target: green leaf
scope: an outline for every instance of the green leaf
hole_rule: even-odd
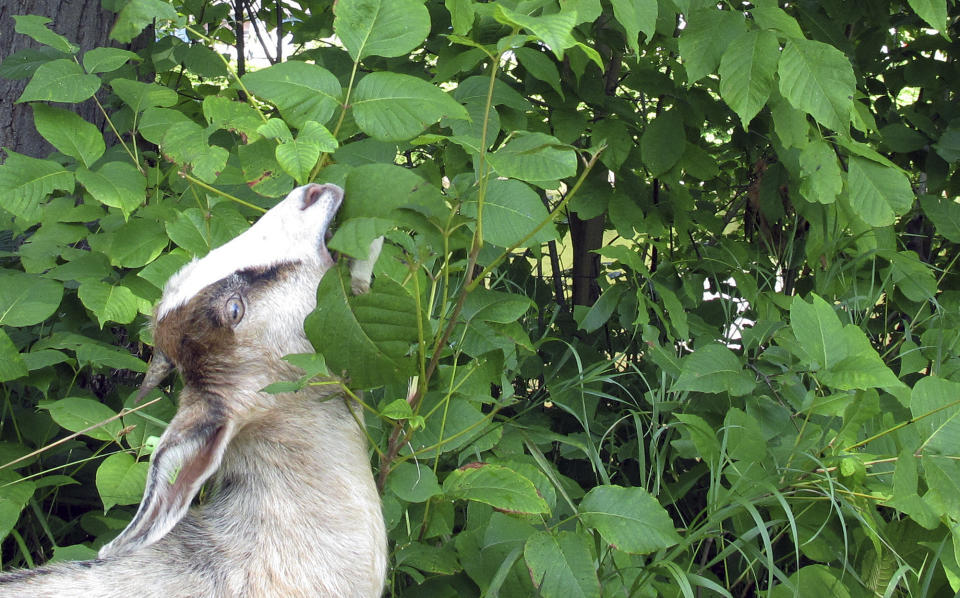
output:
[[[886,506],[894,508],[908,515],[923,527],[931,530],[940,524],[938,517],[929,504],[918,495],[918,461],[913,450],[905,447],[898,455],[892,481],[893,487],[892,498],[883,504]]]
[[[780,31],[790,37],[803,39],[805,37],[796,19],[785,11],[774,4],[768,3],[764,5],[755,5],[750,11],[758,26],[762,28]]]
[[[58,59],[69,59],[69,55],[48,47],[39,48],[25,48],[17,51],[5,57],[0,65],[0,77],[15,80],[30,78],[42,64]]]
[[[932,195],[923,195],[918,199],[924,213],[934,225],[937,233],[954,243],[960,243],[960,205],[953,199],[946,199]]]
[[[38,132],[57,149],[63,153],[79,160],[88,167],[103,155],[105,148],[103,137],[98,129],[75,113],[42,104],[33,104],[34,122]]]
[[[475,10],[471,0],[444,0],[445,7],[450,14],[452,26],[455,33],[461,35],[466,35],[472,27],[475,17]]]
[[[427,465],[410,462],[403,462],[391,469],[387,482],[387,488],[393,492],[399,499],[412,503],[422,503],[442,492],[435,474]]]
[[[145,83],[135,80],[118,78],[113,80],[109,83],[117,96],[133,109],[135,113],[139,113],[149,108],[156,107],[167,107],[175,105],[178,100],[176,91],[167,87],[153,83]]]
[[[135,356],[126,351],[119,350],[111,346],[78,334],[67,332],[57,332],[50,337],[39,342],[34,346],[33,351],[51,348],[69,350],[75,352],[77,359],[83,367],[90,364],[100,367],[115,369],[126,369],[142,373],[146,371],[146,364]]]
[[[614,284],[605,290],[594,304],[587,309],[580,311],[575,311],[575,318],[577,319],[578,327],[588,333],[595,331],[605,324],[610,318],[626,291],[626,285]]]
[[[179,111],[170,109],[153,107],[144,111],[141,117],[139,127],[140,134],[149,141],[158,145],[162,145],[166,133],[175,125],[192,122],[186,115]]]
[[[53,280],[46,279],[33,274],[28,274],[13,270],[0,270],[0,325],[20,327],[37,324],[49,318],[59,307],[63,292],[63,285]]]
[[[112,285],[94,280],[88,280],[81,283],[78,289],[78,296],[83,304],[94,313],[101,327],[108,321],[124,324],[131,322],[137,315],[140,301],[127,287],[119,285]]]
[[[727,392],[734,396],[742,396],[752,391],[756,384],[753,376],[745,371],[742,362],[731,350],[720,344],[714,343],[699,348],[689,355],[683,358],[681,374],[672,387],[672,391],[693,391],[713,393]]]
[[[106,423],[104,422],[117,414],[113,410],[98,401],[85,398],[69,397],[49,403],[39,403],[39,408],[48,410],[50,415],[57,424],[69,431],[76,432],[87,430],[84,434],[98,440],[109,441],[118,439],[122,426],[118,418]],[[104,425],[88,430],[86,429],[101,423]]]
[[[710,7],[695,11],[687,16],[687,26],[680,32],[678,44],[680,53],[687,76],[687,85],[691,85],[717,69],[722,57],[734,39],[746,31],[746,25],[744,17],[740,11],[722,10]]]
[[[840,579],[845,574],[824,565],[808,565],[793,573],[789,579],[789,584],[776,585],[769,593],[769,598],[791,598],[797,595],[794,589],[801,588],[800,593],[805,596],[817,596],[835,598],[850,598],[851,594]]]
[[[626,121],[610,117],[593,124],[591,128],[591,144],[593,148],[598,148],[605,143],[606,148],[600,156],[601,162],[610,169],[615,171],[619,170],[634,148],[635,144],[631,128]]]
[[[801,193],[808,201],[826,204],[830,204],[835,202],[843,187],[843,175],[836,154],[833,149],[827,142],[818,139],[807,144],[800,153],[799,159],[802,176],[800,188]]]
[[[73,360],[63,353],[55,350],[40,350],[27,353],[20,354],[23,363],[29,371],[33,371],[61,363],[73,363]]]
[[[191,121],[172,124],[164,133],[161,148],[168,159],[182,165],[189,165],[194,175],[206,182],[213,182],[225,167],[229,156],[228,150],[217,145],[211,146],[206,142],[210,133]]]
[[[712,426],[702,418],[693,414],[678,413],[674,415],[683,425],[684,430],[688,433],[693,444],[697,451],[698,455],[712,467],[716,467],[721,456],[721,447]]]
[[[465,119],[469,116],[466,109],[445,92],[430,83],[409,75],[385,72],[375,72],[366,76],[357,84],[352,103],[353,114],[359,128],[373,137],[385,141],[398,141],[413,138],[427,127],[443,118],[454,118]]]
[[[640,140],[642,160],[650,171],[651,176],[658,177],[671,169],[680,159],[686,148],[686,143],[682,118],[678,110],[670,110],[660,114],[646,126]]]
[[[340,103],[341,87],[336,77],[327,70],[319,66],[298,61],[288,61],[246,74],[242,80],[249,90],[260,98],[275,104],[284,118],[292,127],[301,128],[309,119],[323,124],[331,118]]]
[[[52,161],[36,159],[19,154],[10,150],[6,150],[7,156],[5,163],[0,166],[0,206],[20,220],[21,226],[26,227],[40,220],[43,204],[50,194],[57,190],[72,191],[74,187],[74,176],[60,165]]]
[[[426,213],[442,209],[446,214],[445,200],[437,188],[429,184],[414,171],[391,164],[367,164],[350,170],[344,187],[346,196],[350,198],[341,208],[338,217],[342,222],[358,217],[382,218],[396,213],[395,209],[408,208]]]
[[[28,374],[28,369],[16,347],[4,330],[0,327],[0,382],[4,382],[22,377]],[[4,292],[0,290],[0,295]]]
[[[896,168],[887,166],[855,156],[851,156],[848,165],[848,200],[851,210],[867,224],[876,227],[888,226],[894,223],[897,216],[904,214],[912,207],[915,196],[909,180],[903,172]]]
[[[240,134],[246,143],[256,141],[259,136],[256,129],[265,123],[258,112],[248,104],[222,97],[210,95],[203,99],[203,113],[212,128],[220,128]]]
[[[544,598],[600,598],[601,592],[591,548],[593,543],[587,535],[565,531],[553,532],[539,531],[528,537],[524,546],[524,557],[532,580],[538,591],[538,595]]]
[[[138,55],[132,52],[118,48],[106,47],[99,47],[86,51],[83,56],[83,65],[85,70],[90,74],[107,72],[111,72],[121,67],[128,61],[141,62],[142,60]]]
[[[7,470],[0,470],[0,534],[5,538],[15,526],[23,509],[32,497],[36,488],[35,482],[23,479],[13,471]]]
[[[611,0],[615,18],[624,28],[626,32],[626,39],[628,46],[632,49],[635,56],[640,57],[638,38],[640,31],[645,35],[645,43],[649,42],[655,32],[658,14],[658,0]]]
[[[710,153],[694,143],[687,142],[685,151],[681,159],[681,164],[685,172],[689,175],[702,181],[710,180],[716,177],[719,173],[719,167],[716,158]]]
[[[395,565],[408,571],[413,568],[426,573],[431,573],[449,576],[461,571],[462,567],[458,561],[452,545],[448,544],[439,546],[417,542],[406,544],[395,552]]]
[[[126,162],[108,162],[94,171],[81,168],[76,173],[77,179],[96,200],[102,204],[120,209],[126,218],[137,208],[144,203],[146,190],[146,178],[132,165]]]
[[[908,0],[910,6],[918,16],[919,16],[934,29],[940,32],[945,32],[947,28],[948,9],[947,8],[946,0]]]
[[[731,459],[749,462],[761,462],[767,457],[767,446],[761,425],[755,418],[743,410],[736,407],[731,407],[724,418],[724,426],[726,434],[726,450]]]
[[[516,11],[512,10],[501,4],[497,4],[495,8],[495,18],[500,22],[525,29],[538,38],[552,51],[558,60],[562,60],[566,49],[574,46],[577,42],[572,35],[572,30],[577,25],[576,14],[568,12],[563,12],[535,17]]]
[[[338,143],[336,139],[328,129],[322,125],[314,121],[307,121],[300,130],[298,134],[298,139],[307,142],[315,144],[320,148],[320,151],[327,153],[334,152],[338,147]]]
[[[155,20],[166,21],[181,21],[173,5],[162,0],[130,0],[124,4],[117,17],[116,23],[110,33],[111,38],[123,44],[129,43],[140,34],[143,29],[154,24]]]
[[[153,220],[141,218],[132,218],[129,222],[117,230],[110,233],[103,233],[90,237],[89,241],[92,249],[103,252],[109,257],[112,265],[120,267],[131,268],[141,267],[156,259],[168,244],[167,236],[159,223]]]
[[[547,188],[555,188],[559,179],[575,176],[577,169],[576,151],[571,147],[561,144],[555,137],[541,133],[521,132],[508,141],[505,145],[487,156],[490,165],[500,176],[519,179]]]
[[[422,2],[415,0],[339,0],[335,12],[334,29],[353,60],[359,61],[368,56],[398,57],[405,55],[423,43],[430,31],[431,22],[429,12]]]
[[[275,153],[277,161],[284,170],[300,184],[304,184],[308,182],[313,168],[318,162],[321,152],[319,144],[298,138],[278,145]]]
[[[804,351],[819,368],[829,367],[839,362],[847,356],[847,347],[843,344],[835,341],[843,335],[843,326],[833,308],[819,296],[811,293],[812,303],[807,303],[797,295],[793,298],[790,308],[791,327],[798,342]]]
[[[533,231],[540,223],[549,220],[549,215],[538,194],[525,184],[515,180],[498,180],[489,181],[483,209],[483,240],[502,247],[510,247],[519,242]],[[558,238],[558,234],[552,222],[549,223],[525,242],[524,246],[536,245]],[[477,200],[475,194],[461,208],[462,214],[469,217],[477,217]]]
[[[911,392],[910,409],[912,416],[917,419],[914,424],[927,450],[944,455],[954,455],[960,441],[960,405],[956,404],[960,397],[960,383],[933,376],[926,376],[919,379]]]
[[[771,101],[770,108],[776,134],[782,144],[788,148],[802,148],[808,143],[810,127],[806,113],[793,107],[790,103],[778,96],[776,101]]]
[[[719,67],[721,97],[740,118],[743,127],[746,131],[749,124],[767,101],[773,88],[773,80],[779,57],[779,43],[775,34],[768,31],[752,30],[741,35],[728,46],[721,59]]]
[[[936,278],[929,265],[921,261],[918,255],[912,251],[902,251],[898,252],[885,252],[880,255],[890,260],[891,264],[889,270],[890,279],[903,294],[911,301],[920,302],[932,300],[937,293],[938,287]]]
[[[27,35],[39,43],[53,48],[59,51],[71,54],[76,54],[80,47],[72,43],[65,37],[52,31],[46,26],[51,20],[50,18],[37,15],[14,15],[15,25],[15,32]]]
[[[195,256],[201,257],[207,254],[211,247],[209,235],[209,222],[204,212],[197,208],[188,208],[177,214],[176,219],[165,224],[167,234],[171,241]]]
[[[960,123],[951,122],[947,129],[942,132],[937,141],[933,146],[939,156],[948,162],[954,162],[960,160]]]
[[[844,327],[840,336],[827,339],[829,343],[840,346],[847,356],[816,374],[821,383],[838,390],[848,390],[893,387],[902,386],[895,374],[886,366],[861,329],[852,324]]]
[[[16,102],[19,103],[31,101],[48,101],[74,103],[83,101],[93,96],[100,87],[101,81],[96,75],[85,74],[79,65],[72,60],[60,59],[44,63],[37,70]]]
[[[586,526],[596,529],[607,544],[623,551],[636,554],[648,554],[672,546],[681,540],[668,513],[655,498],[642,488],[611,485],[603,485],[592,488],[583,499],[579,507],[580,518]]]
[[[505,466],[483,463],[475,463],[455,470],[448,475],[443,484],[443,491],[449,498],[469,500],[488,504],[499,510],[514,513],[549,513],[549,507],[540,495],[532,482],[524,476]]]
[[[785,47],[780,58],[778,71],[780,92],[793,106],[810,114],[820,123],[842,135],[848,134],[856,82],[852,67],[846,55],[834,47],[822,42],[792,38]]]
[[[530,76],[546,83],[563,98],[564,95],[560,81],[560,74],[554,61],[549,58],[546,54],[538,50],[524,47],[515,48],[514,52],[520,64],[526,69]],[[482,110],[483,103],[481,106],[481,114]]]
[[[535,306],[534,302],[527,296],[491,290],[481,287],[470,293],[464,302],[461,314],[465,321],[477,320],[486,322],[507,323],[516,322],[529,312],[531,308]]]
[[[276,140],[283,143],[293,140],[293,135],[286,122],[278,118],[270,118],[264,123],[257,127],[256,132],[266,138]]]
[[[362,260],[368,256],[370,245],[373,240],[395,227],[395,221],[383,218],[367,217],[359,217],[349,219],[337,228],[336,232],[328,244],[328,248]]]
[[[379,278],[368,293],[357,296],[352,295],[349,271],[342,265],[328,271],[322,279],[317,292],[317,309],[306,318],[305,329],[317,352],[323,355],[331,371],[338,373],[345,371],[349,377],[351,386],[361,389],[404,380],[411,374],[413,364],[408,352],[418,335],[417,309],[415,301],[402,286],[384,277]]]
[[[143,496],[149,464],[145,462],[138,462],[130,454],[123,452],[115,452],[102,461],[97,470],[96,477],[96,485],[102,501],[105,513],[116,505],[129,505],[139,503]]]

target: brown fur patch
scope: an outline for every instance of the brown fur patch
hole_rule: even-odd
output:
[[[170,311],[155,325],[154,338],[156,348],[170,359],[180,371],[187,385],[200,389],[215,385],[226,380],[229,372],[235,365],[235,342],[234,329],[227,317],[225,310],[227,300],[238,294],[249,304],[256,294],[295,268],[300,262],[288,262],[269,266],[257,267],[240,270],[204,288],[187,303]]]

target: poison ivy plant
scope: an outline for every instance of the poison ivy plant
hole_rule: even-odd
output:
[[[343,267],[326,275],[305,328],[318,353],[288,357],[305,375],[266,390],[291,390],[345,372],[343,391],[362,401],[392,547],[391,596],[489,596],[828,595],[941,595],[960,591],[957,557],[957,386],[960,382],[960,296],[958,284],[960,113],[948,82],[957,78],[957,16],[946,0],[719,4],[697,0],[355,0],[254,3],[248,14],[259,32],[290,37],[281,60],[251,68],[235,61],[238,24],[227,3],[184,0],[117,0],[113,40],[150,36],[140,52],[104,47],[83,52],[39,16],[16,15],[13,29],[41,45],[4,58],[0,75],[28,81],[17,102],[32,111],[36,131],[55,151],[44,157],[7,152],[0,168],[0,523],[5,567],[28,566],[49,558],[83,558],[114,536],[132,517],[153,443],[174,411],[175,381],[138,406],[132,398],[152,344],[147,320],[165,282],[180,266],[234,237],[296,185],[314,181],[341,184],[347,195],[330,247],[362,259],[374,238],[387,237],[370,294],[353,297]],[[103,131],[69,109],[82,100],[96,102],[108,119]]]

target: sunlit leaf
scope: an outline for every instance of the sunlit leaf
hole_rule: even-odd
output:
[[[94,95],[100,87],[100,79],[95,75],[84,73],[80,65],[72,60],[60,59],[47,62],[39,66],[28,84],[18,99],[17,103],[32,101],[48,101],[72,103],[80,102],[89,98]]]
[[[352,58],[358,61],[370,55],[389,57],[403,56],[424,42],[430,30],[430,15],[423,3],[415,0],[339,0],[335,12],[334,29]]]
[[[62,427],[73,432],[80,432],[97,440],[108,441],[117,439],[121,429],[121,422],[117,418],[110,420],[116,413],[109,407],[93,399],[74,397],[69,397],[48,403],[40,403],[39,408],[48,410],[52,418]]]
[[[775,35],[767,31],[754,30],[743,34],[730,43],[723,55],[719,64],[720,86],[720,93],[726,103],[737,113],[745,130],[756,115],[765,104],[773,88],[774,78],[779,57],[779,43]]]
[[[786,45],[780,58],[778,68],[780,93],[795,107],[810,114],[823,125],[843,135],[848,133],[856,82],[852,67],[847,57],[836,48],[823,42],[801,39],[791,39]]]
[[[375,138],[386,141],[398,141],[412,138],[429,126],[443,118],[469,118],[466,109],[441,89],[425,81],[409,75],[385,72],[375,72],[364,77],[357,85],[352,102],[353,115],[360,129]]]
[[[96,480],[97,488],[103,503],[104,512],[108,511],[115,505],[126,505],[137,504],[143,496],[149,464],[145,461],[139,462],[130,454],[123,452],[115,452],[102,461],[97,469]]]
[[[319,66],[299,61],[288,61],[246,74],[242,80],[249,90],[260,98],[275,104],[290,125],[299,128],[307,121],[311,120],[324,124],[332,117],[339,104],[342,90],[339,82],[335,76],[327,70]]]
[[[547,504],[539,494],[531,481],[508,467],[485,463],[476,463],[455,470],[448,475],[443,484],[443,492],[447,497],[475,501],[488,504],[500,510],[517,513],[545,513],[549,511]]]
[[[15,22],[14,30],[18,33],[27,35],[36,41],[42,44],[63,52],[74,54],[79,50],[78,46],[72,43],[65,37],[50,30],[46,25],[52,20],[48,17],[37,15],[14,15],[13,18]]]

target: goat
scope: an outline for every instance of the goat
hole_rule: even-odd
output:
[[[130,524],[91,561],[52,565],[0,575],[0,597],[33,598],[91,597],[376,597],[382,594],[386,572],[386,533],[379,500],[368,458],[366,437],[352,411],[356,405],[327,386],[310,386],[298,392],[271,394],[260,391],[272,381],[297,378],[302,372],[280,358],[287,354],[313,351],[303,331],[303,319],[316,306],[316,286],[335,261],[326,247],[326,234],[344,195],[339,186],[311,184],[295,189],[245,233],[185,266],[167,282],[153,321],[154,354],[139,393],[140,398],[161,382],[175,365],[184,381],[177,412],[163,434],[152,457],[143,499]],[[352,264],[353,290],[367,290],[373,265],[382,244],[382,238],[373,244],[369,259]],[[191,508],[190,504],[205,481],[212,490],[208,500]]]

